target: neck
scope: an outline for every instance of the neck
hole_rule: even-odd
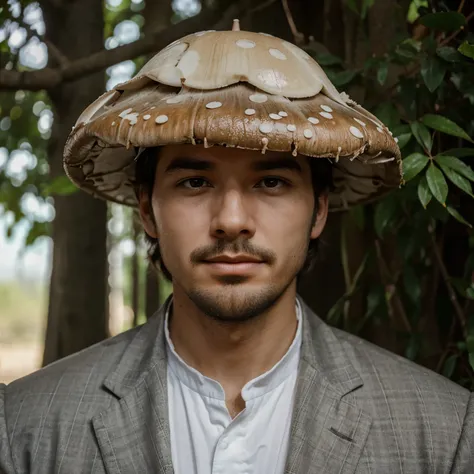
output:
[[[206,376],[219,382],[228,391],[239,392],[246,383],[271,369],[287,352],[295,336],[297,325],[295,308],[296,298],[296,282],[294,281],[276,303],[264,313],[247,322],[223,323],[202,313],[180,288],[174,287],[173,296],[173,309],[169,325],[170,336],[177,352],[186,363]]]

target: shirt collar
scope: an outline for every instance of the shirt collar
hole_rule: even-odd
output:
[[[296,315],[298,323],[295,337],[286,354],[268,371],[248,382],[242,389],[242,398],[246,401],[261,396],[274,389],[282,383],[292,374],[297,371],[299,362],[302,338],[302,328],[303,320],[301,307],[297,298],[296,301]],[[179,381],[192,390],[203,396],[224,400],[225,402],[225,393],[223,388],[219,382],[204,375],[186,363],[175,350],[173,342],[171,340],[169,332],[169,311],[173,304],[169,304],[165,316],[165,326],[166,348],[168,360],[168,366]]]

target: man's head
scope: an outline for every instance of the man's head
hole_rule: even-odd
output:
[[[179,288],[205,313],[219,320],[233,321],[250,319],[271,306],[292,285],[296,285],[296,277],[308,263],[308,254],[315,252],[314,244],[324,228],[328,210],[327,191],[331,184],[331,164],[325,160],[274,152],[261,153],[234,148],[173,145],[148,150],[139,157],[137,164],[137,187],[141,217],[150,245],[150,256],[172,280],[175,290]],[[228,257],[256,261],[250,264],[237,264],[209,261]]]

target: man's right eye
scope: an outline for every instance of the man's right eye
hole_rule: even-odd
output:
[[[210,184],[203,178],[189,178],[187,179],[182,181],[177,185],[190,189],[198,189],[205,186],[204,185],[205,183]]]

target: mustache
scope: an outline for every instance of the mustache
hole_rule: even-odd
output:
[[[268,263],[274,263],[276,259],[276,253],[268,249],[261,248],[254,245],[247,240],[229,242],[224,240],[219,240],[215,243],[195,249],[191,254],[190,257],[192,264],[197,264],[203,261],[216,257],[225,253],[230,254],[245,254],[262,260]]]

